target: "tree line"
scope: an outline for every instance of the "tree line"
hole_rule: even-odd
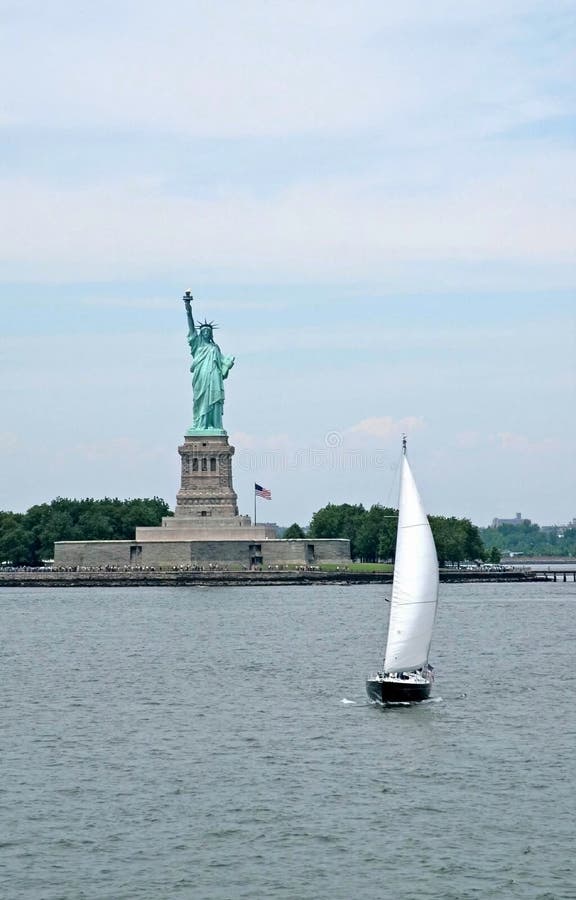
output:
[[[158,526],[163,516],[171,515],[168,504],[159,497],[124,500],[116,498],[74,500],[63,498],[31,507],[26,513],[0,512],[0,564],[37,566],[54,555],[54,542],[61,540],[132,540],[137,526]],[[499,563],[503,551],[537,555],[576,556],[576,528],[565,529],[562,538],[557,531],[544,530],[530,522],[480,529],[465,518],[429,516],[440,564],[483,559]],[[284,538],[344,538],[350,539],[352,557],[369,562],[394,559],[397,522],[397,509],[376,504],[367,509],[361,504],[345,504],[327,504],[314,514],[307,530],[295,523],[284,532]]]
[[[496,528],[486,528],[480,529],[480,535],[485,544],[489,544],[504,552],[521,553],[528,556],[552,556],[571,557],[576,556],[576,527],[550,530],[527,521],[517,525],[502,524]]]
[[[168,504],[159,497],[154,498],[122,500],[115,498],[73,500],[64,498],[56,498],[53,502],[32,506],[26,513],[0,512],[0,564],[10,564],[16,566],[37,566],[54,557],[54,542],[62,540],[132,540],[137,526],[159,526],[163,516],[171,515]]]
[[[346,538],[350,540],[352,558],[370,562],[394,559],[398,514],[396,509],[376,504],[367,509],[361,504],[329,504],[314,513],[307,534],[313,538]],[[478,528],[467,519],[439,516],[429,516],[440,564],[463,562],[465,560],[481,560],[500,561],[500,553],[496,548],[488,550],[482,540]],[[304,530],[295,523],[284,534],[284,538],[304,536]]]

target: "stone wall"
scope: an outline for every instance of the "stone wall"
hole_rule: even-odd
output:
[[[261,544],[263,565],[293,564],[313,566],[322,563],[340,563],[345,564],[350,562],[350,544],[348,540],[340,539],[302,539],[288,540],[279,539],[266,541]]]
[[[123,567],[131,564],[130,557],[130,550],[133,545],[133,541],[76,541],[72,542],[55,542],[54,565],[66,567],[85,566],[102,567],[106,566]]]
[[[350,562],[350,542],[343,539],[319,539],[285,540],[276,539],[257,542],[248,540],[168,541],[96,541],[56,542],[54,565],[68,567],[103,567],[107,566],[162,567],[197,565],[206,567],[212,565],[236,568],[259,566],[295,565],[314,566],[322,563],[345,564]]]
[[[249,543],[240,541],[205,542],[197,541],[175,541],[171,543],[163,542],[147,542],[142,544],[142,565],[158,567],[167,565],[192,566],[197,565],[207,567],[213,565],[234,568],[249,567]]]
[[[276,538],[277,534],[276,529],[272,526],[251,526],[249,519],[247,527],[237,526],[234,519],[223,519],[213,524],[212,519],[206,518],[202,526],[195,524],[189,525],[186,520],[180,519],[175,526],[140,526],[136,528],[135,540],[139,543],[158,542],[214,542],[235,541],[246,542],[263,541],[267,538]]]

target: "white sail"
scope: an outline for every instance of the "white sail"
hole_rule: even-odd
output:
[[[436,550],[430,526],[405,454],[402,463],[397,540],[389,623],[384,663],[385,672],[397,672],[417,669],[427,664],[437,604],[438,588],[438,566]]]

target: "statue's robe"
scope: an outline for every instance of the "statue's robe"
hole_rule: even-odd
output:
[[[191,332],[187,338],[194,358],[191,366],[193,390],[194,428],[215,428],[222,429],[222,418],[224,398],[224,389],[223,382],[234,362],[233,357],[222,355],[219,346],[212,341],[205,341],[200,338],[197,332]]]

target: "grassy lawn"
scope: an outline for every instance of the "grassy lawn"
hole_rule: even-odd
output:
[[[328,564],[319,564],[319,570],[330,572],[340,570],[340,571],[359,572],[392,572],[393,568],[392,564],[384,563],[363,563],[355,562],[344,565]]]

